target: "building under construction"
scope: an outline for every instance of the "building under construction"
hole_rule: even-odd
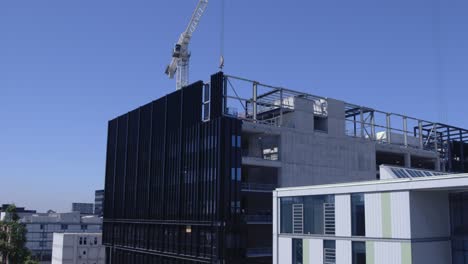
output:
[[[108,131],[104,217],[104,243],[107,248],[107,262],[115,264],[148,263],[272,263],[272,191],[276,188],[380,179],[379,166],[383,164],[395,167],[420,168],[433,171],[467,172],[468,130],[352,104],[338,100],[322,97],[226,75],[221,72],[211,76],[210,82],[196,82],[110,121]],[[418,170],[406,170],[417,174]]]

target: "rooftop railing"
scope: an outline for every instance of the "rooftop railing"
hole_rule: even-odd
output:
[[[463,161],[465,157],[463,146],[468,143],[468,130],[462,128],[416,118],[399,114],[381,111],[371,108],[348,103],[345,103],[344,116],[345,133],[349,136],[371,140],[381,144],[389,144],[435,152],[439,154],[442,163],[450,170],[452,165],[449,161],[453,157],[454,149],[452,142],[459,142],[456,149],[457,159]],[[281,87],[264,84],[253,80],[230,75],[224,75],[224,114],[246,121],[281,127],[285,125],[285,115],[295,110],[295,104],[296,98],[306,99],[312,102],[314,116],[327,117],[329,111],[327,98],[296,91]],[[463,162],[460,169],[464,170]]]
[[[327,102],[326,98],[321,97],[299,92],[281,87],[272,86],[255,81],[230,75],[224,75],[224,103],[225,114],[247,121],[272,125],[277,126],[283,126],[283,119],[285,114],[295,109],[295,98],[301,98],[314,102],[314,114],[318,116],[327,116]]]

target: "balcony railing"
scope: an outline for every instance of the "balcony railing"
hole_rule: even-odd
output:
[[[279,160],[279,152],[278,147],[275,147],[270,149],[266,149],[255,151],[244,149],[242,151],[242,155],[245,157],[252,157],[266,160],[270,160],[275,161]]]
[[[247,251],[247,256],[250,257],[270,256],[272,256],[272,248],[267,247],[263,247],[261,248],[248,248]]]
[[[245,214],[245,218],[246,222],[255,223],[272,223],[272,215],[251,214],[250,214],[246,215]]]

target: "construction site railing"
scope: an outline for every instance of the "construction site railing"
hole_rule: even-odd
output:
[[[224,104],[225,114],[247,121],[251,122],[267,124],[277,126],[283,126],[284,115],[294,109],[294,102],[295,98],[301,98],[317,102],[314,107],[314,114],[322,116],[327,116],[327,102],[325,98],[295,91],[286,88],[264,84],[256,81],[230,75],[224,75]]]
[[[453,142],[457,142],[457,158],[460,162],[463,170],[465,161],[464,145],[468,143],[468,130],[452,126],[411,117],[399,114],[381,111],[353,104],[345,103],[345,135],[375,141],[382,144],[388,144],[430,151],[438,153],[442,163],[446,164],[449,171],[452,165],[450,162],[455,154],[453,150],[454,146]],[[286,126],[285,116],[296,109],[295,103],[298,98],[313,101],[313,110],[314,116],[328,118],[328,102],[327,98],[296,91],[278,86],[269,85],[245,78],[229,75],[224,75],[224,87],[223,100],[224,114],[238,118],[245,121],[281,127]]]

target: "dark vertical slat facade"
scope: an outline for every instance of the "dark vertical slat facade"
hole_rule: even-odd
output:
[[[235,139],[241,134],[241,124],[239,120],[223,116],[222,101],[223,77],[221,72],[211,77],[211,102],[210,121],[202,122],[202,102],[203,82],[198,82],[179,90],[119,117],[109,122],[106,166],[104,228],[104,243],[107,247],[107,263],[137,264],[152,263],[243,263],[244,250],[242,249],[240,197],[240,181],[241,153]]]

